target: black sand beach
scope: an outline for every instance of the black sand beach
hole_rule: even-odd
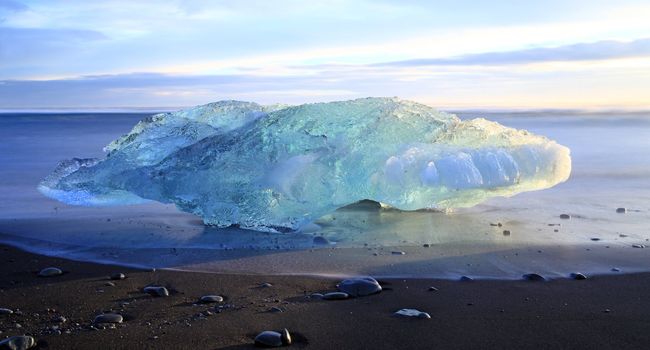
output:
[[[34,336],[39,348],[56,349],[159,349],[229,349],[252,348],[255,335],[262,331],[288,329],[294,338],[292,348],[331,349],[433,349],[510,349],[533,348],[566,349],[623,349],[646,348],[650,341],[647,294],[650,289],[650,274],[631,274],[616,276],[591,276],[586,280],[559,279],[547,282],[481,280],[464,282],[458,281],[422,279],[397,279],[379,280],[385,289],[380,294],[339,301],[329,301],[308,297],[311,293],[333,291],[338,280],[311,277],[213,274],[163,270],[149,271],[59,259],[27,253],[12,247],[1,246],[0,307],[14,310],[13,314],[0,316],[1,338],[25,334]],[[124,322],[116,325],[91,327],[94,317],[104,312],[115,312],[124,316]],[[392,315],[401,308],[415,308],[430,314],[432,319],[403,319]],[[142,292],[143,287],[152,284],[166,286],[171,293],[169,297],[153,297]],[[41,269],[50,266],[60,267],[65,273],[60,276],[44,278],[36,275]],[[223,303],[195,305],[199,298],[207,294],[218,294],[225,298]],[[127,279],[111,281],[108,276],[123,271]],[[270,283],[271,287],[260,287],[264,283]]]

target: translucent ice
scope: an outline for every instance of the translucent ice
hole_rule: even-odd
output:
[[[569,149],[549,139],[482,119],[463,121],[454,116],[417,103],[390,98],[366,98],[357,100],[294,106],[263,106],[248,102],[224,101],[177,112],[155,115],[138,123],[131,132],[108,145],[106,159],[75,159],[64,162],[38,186],[44,194],[70,204],[83,205],[120,205],[152,200],[174,204],[180,209],[201,216],[206,224],[222,226],[237,225],[260,230],[294,229],[340,207],[366,198],[405,210],[428,208],[442,209],[472,206],[494,196],[509,196],[525,191],[548,188],[566,180],[572,170]]]

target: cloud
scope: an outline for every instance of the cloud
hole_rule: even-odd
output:
[[[39,62],[45,65],[48,60],[51,62],[59,55],[67,53],[67,51],[86,43],[103,40],[107,38],[102,33],[95,31],[87,30],[65,29],[12,28],[6,27],[0,27],[0,68],[15,65],[18,61],[21,65],[30,62]]]
[[[646,56],[650,55],[650,37],[626,42],[609,40],[590,43],[584,43],[548,48],[538,48],[500,52],[490,52],[465,55],[447,58],[427,58],[403,60],[373,64],[369,66],[413,67],[418,66],[463,65],[492,65],[515,64],[561,61],[603,60],[609,59]]]
[[[24,4],[16,1],[10,0],[0,0],[0,11],[5,10],[12,11],[14,12],[27,10],[28,8],[29,7]]]

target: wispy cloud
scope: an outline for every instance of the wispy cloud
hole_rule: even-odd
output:
[[[491,65],[514,64],[559,61],[598,60],[633,57],[650,56],[650,37],[626,42],[609,40],[590,43],[582,43],[549,48],[545,47],[511,51],[479,53],[446,58],[425,58],[404,60],[372,64],[371,66],[396,66],[400,67],[419,66],[454,65]]]
[[[0,108],[16,107],[111,106],[173,106],[198,104],[226,98],[295,103],[373,95],[411,98],[436,105],[581,105],[600,103],[635,105],[650,103],[646,91],[650,91],[650,25],[648,0],[616,2],[586,0],[530,2],[516,6],[509,0],[478,2],[469,0],[439,1],[410,0],[398,2],[362,0],[330,0],[311,2],[297,0],[221,2],[167,0],[43,1],[0,0]]]

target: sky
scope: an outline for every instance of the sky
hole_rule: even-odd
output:
[[[63,108],[169,108],[189,106],[227,99],[290,104],[350,99],[371,96],[395,96],[446,109],[535,109],[539,108],[650,109],[650,1],[555,0],[537,1],[429,1],[305,0],[176,1],[0,0],[0,109]]]

